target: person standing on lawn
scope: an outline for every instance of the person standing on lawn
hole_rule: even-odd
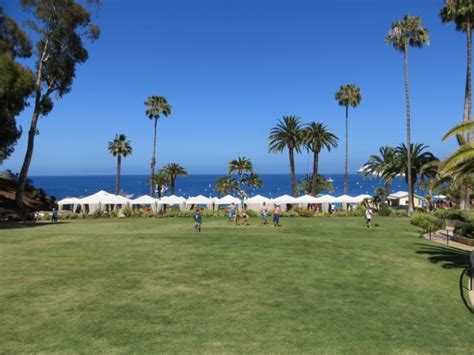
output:
[[[202,218],[201,212],[199,208],[195,210],[197,211],[196,212],[194,218],[194,228],[197,230],[195,231],[201,232]]]

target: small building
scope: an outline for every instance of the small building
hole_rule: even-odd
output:
[[[398,192],[390,194],[387,198],[388,205],[391,207],[401,207],[408,206],[408,192],[402,191],[398,191]],[[414,207],[417,208],[421,208],[425,206],[427,202],[425,198],[421,196],[415,194],[414,197]]]

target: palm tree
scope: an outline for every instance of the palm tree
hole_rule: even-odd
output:
[[[326,125],[322,123],[310,122],[312,123],[307,124],[303,130],[303,142],[307,149],[313,153],[313,168],[311,188],[310,194],[316,197],[317,189],[317,184],[319,173],[319,155],[322,149],[326,149],[330,151],[338,146],[338,137],[329,131]]]
[[[298,154],[301,150],[302,140],[302,128],[299,117],[293,115],[291,116],[284,116],[283,120],[279,120],[277,125],[271,129],[269,137],[269,152],[273,153],[282,152],[287,148],[289,153],[290,168],[292,191],[294,196],[298,196],[297,180],[296,180],[294,156],[295,150]]]
[[[444,23],[449,23],[454,22],[456,25],[456,30],[459,31],[466,32],[467,44],[467,66],[464,105],[463,123],[471,120],[472,104],[472,91],[471,78],[472,56],[472,30],[474,26],[474,3],[470,0],[445,0],[440,13],[441,18]],[[468,210],[470,209],[470,198],[471,190],[465,185],[461,185],[461,196],[460,205],[461,209]],[[466,132],[465,135],[467,140],[471,140],[470,133],[472,132]]]
[[[263,188],[263,181],[259,175],[253,172],[250,173],[245,175],[243,179],[244,183],[250,188],[256,188],[258,189]]]
[[[111,154],[115,157],[117,157],[116,180],[116,185],[115,194],[118,195],[120,191],[120,183],[121,163],[121,159],[127,156],[132,154],[132,148],[130,142],[124,134],[116,134],[114,140],[108,143],[108,149]]]
[[[333,183],[319,174],[316,179],[316,190],[315,194],[318,194],[325,190],[329,192],[334,191]],[[311,194],[313,190],[313,183],[314,179],[312,175],[307,175],[299,181],[298,186],[298,190],[306,194]]]
[[[144,102],[147,107],[146,112],[147,117],[154,120],[154,130],[153,147],[153,151],[151,160],[150,189],[150,196],[154,195],[153,194],[153,184],[156,161],[156,152],[157,130],[157,123],[160,115],[167,117],[171,114],[171,107],[168,103],[165,97],[159,96],[151,96]]]
[[[437,170],[434,163],[440,161],[430,152],[425,150],[429,147],[422,144],[412,144],[411,148],[408,150],[406,144],[402,144],[395,148],[395,160],[398,164],[393,165],[391,169],[387,174],[404,176],[409,189],[410,190],[414,191],[417,180],[423,181],[426,186],[427,182],[435,178],[437,174]],[[408,171],[409,167],[408,162],[409,156],[409,152],[411,152],[411,172],[412,170],[411,180],[408,176]],[[410,197],[412,205],[414,206],[413,196]],[[431,169],[426,167],[431,166]]]
[[[237,182],[235,179],[228,175],[227,175],[217,179],[215,187],[215,189],[221,197],[222,196],[226,195],[234,191],[238,191],[239,187]]]
[[[410,100],[409,90],[408,67],[408,46],[420,48],[429,44],[429,32],[423,25],[420,17],[410,16],[407,13],[402,20],[393,22],[390,30],[385,40],[386,44],[392,44],[395,49],[404,54],[404,71],[405,85],[406,107],[406,129],[407,139],[406,146],[411,147],[411,123]],[[409,186],[409,200],[408,215],[412,215],[414,211],[414,198],[413,200],[414,192],[410,183]],[[407,156],[407,169],[408,181],[412,181],[411,160],[412,152],[408,149]]]
[[[361,97],[360,88],[355,85],[351,84],[347,84],[340,87],[339,91],[336,93],[335,98],[338,101],[339,105],[345,107],[345,163],[344,186],[344,194],[348,194],[348,171],[349,139],[349,132],[348,114],[349,106],[356,107],[360,104],[362,98]]]
[[[376,176],[385,180],[385,194],[388,196],[391,192],[391,187],[393,180],[396,177],[390,174],[390,172],[393,171],[393,166],[397,165],[395,153],[395,148],[388,146],[384,146],[379,149],[379,155],[374,155],[370,156],[368,161],[364,164],[363,171],[364,176]]]
[[[242,179],[243,174],[249,172],[253,172],[253,165],[252,161],[244,156],[242,157],[238,157],[238,159],[235,159],[230,162],[228,168],[228,174],[230,175],[233,173],[237,173],[240,182]]]
[[[188,174],[186,170],[180,165],[176,163],[169,163],[161,169],[160,170],[164,175],[165,176],[166,176],[170,186],[170,192],[173,196],[174,195],[176,178],[179,176],[187,176]]]
[[[162,196],[162,192],[164,192],[167,188],[168,183],[169,185],[169,177],[165,172],[160,169],[156,174],[154,174],[152,182],[152,187],[156,187],[157,198],[161,198]]]

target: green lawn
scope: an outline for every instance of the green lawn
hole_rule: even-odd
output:
[[[460,267],[467,262],[467,253],[458,253],[419,238],[417,230],[404,219],[377,219],[378,227],[371,230],[363,229],[363,220],[356,218],[286,218],[281,228],[257,225],[234,227],[222,220],[205,219],[202,232],[198,234],[192,229],[192,219],[152,219],[73,221],[53,225],[45,224],[32,227],[0,226],[0,352],[189,352],[292,352],[399,353],[472,353],[474,349],[474,317],[463,304],[459,289]]]

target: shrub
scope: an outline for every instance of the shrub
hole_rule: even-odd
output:
[[[314,217],[315,215],[315,211],[313,210],[296,207],[292,211],[296,212],[301,217]]]
[[[460,228],[458,229],[456,229],[457,234],[461,235],[463,237],[471,239],[474,239],[474,223],[472,222],[468,222],[470,223],[467,223]]]
[[[385,204],[382,204],[378,210],[377,213],[379,216],[384,216],[386,217],[391,215],[392,213],[392,209],[391,211],[390,207]]]
[[[124,216],[128,218],[133,216],[133,212],[134,213],[132,209],[128,206],[127,206],[123,208],[122,212]]]
[[[467,214],[463,211],[453,209],[450,209],[446,210],[438,210],[434,213],[438,218],[446,220],[455,220],[465,222],[469,220],[469,218]]]
[[[434,230],[441,229],[443,225],[442,221],[436,217],[432,215],[419,213],[417,213],[412,216],[411,220],[411,224],[412,224],[421,228],[426,229],[430,229]]]
[[[284,217],[299,217],[299,214],[295,211],[293,210],[289,210],[291,211],[282,212],[281,216]]]
[[[105,212],[100,209],[96,209],[92,214],[92,218],[102,218],[107,216],[107,214]]]

